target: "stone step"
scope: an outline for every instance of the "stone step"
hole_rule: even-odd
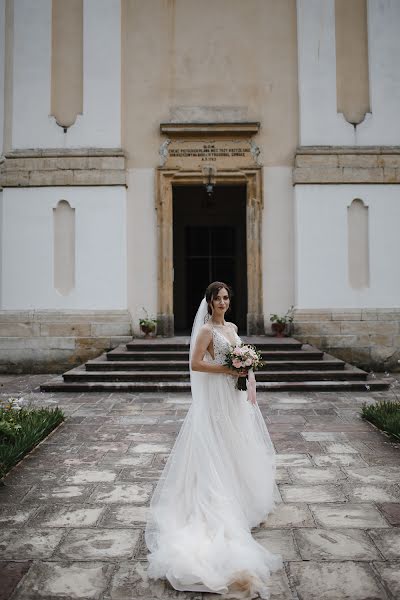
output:
[[[190,394],[190,386],[189,382],[96,382],[75,382],[67,383],[59,376],[41,385],[41,391],[46,392],[66,392],[70,393],[95,392],[127,392],[134,393],[149,392],[172,393],[180,392]],[[277,392],[290,391],[297,392],[320,391],[330,392],[357,391],[377,391],[387,389],[389,383],[385,380],[381,380],[376,379],[365,381],[317,381],[295,382],[279,381],[273,382],[257,383],[257,392]]]
[[[87,361],[85,366],[87,371],[163,371],[170,370],[189,371],[189,362],[180,360],[148,360],[126,361],[111,361],[95,359]],[[263,367],[257,371],[259,373],[267,371],[318,370],[343,370],[345,363],[339,359],[327,360],[318,361],[314,360],[296,361],[265,361]]]
[[[190,342],[189,338],[150,338],[145,341],[141,338],[134,339],[126,344],[127,351],[141,351],[172,351],[189,350]],[[241,338],[244,343],[249,343],[256,346],[260,351],[291,350],[301,350],[302,346],[301,342],[292,338],[280,338],[264,336],[256,336],[251,338],[243,337]]]
[[[64,374],[64,378],[65,382],[82,381],[153,381],[189,381],[189,371],[88,371],[77,368],[69,371]],[[277,381],[308,381],[312,380],[316,381],[323,380],[365,380],[368,374],[357,369],[352,370],[310,371],[272,371],[258,372],[256,376],[258,382]]]
[[[177,360],[181,361],[189,358],[189,351],[176,350],[160,351],[152,351],[154,350],[136,352],[128,351],[123,347],[120,346],[108,352],[107,353],[107,360],[114,361],[164,360]],[[322,351],[315,349],[310,350],[307,349],[303,350],[285,350],[261,351],[261,355],[263,360],[271,361],[275,360],[279,361],[284,360],[321,360],[324,354]]]

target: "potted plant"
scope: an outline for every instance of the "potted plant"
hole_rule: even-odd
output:
[[[154,336],[156,332],[157,322],[156,318],[150,317],[147,311],[143,306],[143,311],[145,314],[145,318],[143,318],[139,319],[140,328],[146,338],[147,337]]]
[[[271,328],[273,333],[278,337],[284,337],[286,328],[289,323],[289,325],[293,322],[294,316],[294,306],[292,305],[288,310],[285,315],[270,314],[270,320],[272,323]]]

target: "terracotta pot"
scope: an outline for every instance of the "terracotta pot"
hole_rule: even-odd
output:
[[[141,331],[145,334],[144,337],[153,337],[155,334],[156,330],[156,326],[144,325],[140,325]]]
[[[275,335],[277,337],[284,337],[285,333],[286,325],[286,323],[273,322],[271,326],[272,331]]]

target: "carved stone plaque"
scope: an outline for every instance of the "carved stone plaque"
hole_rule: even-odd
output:
[[[200,139],[172,139],[163,144],[162,153],[164,161],[162,166],[165,168],[196,170],[201,170],[206,166],[215,166],[218,170],[225,169],[236,169],[253,167],[258,166],[257,159],[259,151],[257,147],[252,140],[243,138],[234,140],[220,139]]]

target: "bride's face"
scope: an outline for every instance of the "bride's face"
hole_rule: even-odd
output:
[[[217,294],[212,300],[212,310],[214,315],[218,315],[223,316],[228,309],[230,304],[229,294],[225,288],[221,288]]]

